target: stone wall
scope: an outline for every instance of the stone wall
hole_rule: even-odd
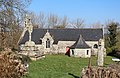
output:
[[[72,46],[75,42],[76,41],[59,41],[58,44],[53,44],[49,45],[52,46],[50,48],[46,48],[46,43],[45,45],[46,39],[47,38],[43,39],[43,43],[41,44],[36,44],[35,46],[40,52],[44,52],[45,54],[50,53],[56,53],[54,54],[59,53],[57,54],[62,53],[64,53],[65,55],[66,51],[66,47],[68,47]],[[26,50],[27,48],[26,49],[24,44],[23,44],[21,45],[20,46],[20,50]],[[88,42],[88,45],[93,46],[93,44],[96,44],[96,42],[92,41],[94,42]],[[97,50],[96,49],[96,51],[97,51]],[[97,54],[97,53],[96,52],[96,54]]]
[[[97,44],[98,46],[98,41],[86,41],[86,42],[92,49],[92,55],[96,55],[97,57],[98,48],[94,48],[94,45]]]
[[[86,58],[91,56],[91,49],[89,48],[87,49],[72,49],[70,51],[70,56],[79,57],[81,57]],[[74,51],[74,55],[72,54],[72,50]],[[87,51],[88,49],[88,54],[87,55]]]
[[[68,47],[72,46],[75,42],[76,41],[59,41],[58,44],[58,52],[61,53],[66,53],[66,47]]]
[[[59,53],[57,54],[64,53],[65,55],[66,51],[66,47],[68,47],[72,46],[75,42],[76,41],[58,41],[58,43],[57,44],[53,44],[54,40],[52,38],[49,33],[46,33],[44,37],[45,38],[40,39],[42,40],[42,44],[37,44],[36,43],[35,48],[37,48],[38,51],[43,52],[45,53],[43,54],[48,54],[46,53],[51,54],[56,54]],[[98,46],[98,41],[86,41],[86,42],[90,47],[91,45],[93,52],[92,50],[92,55],[97,55],[98,49],[93,48],[94,44],[97,44]],[[46,48],[46,41],[48,37],[51,42],[50,47],[51,48]],[[23,50],[27,49],[23,43],[21,46],[20,44],[20,50],[25,51]]]
[[[94,44],[97,44],[98,46],[98,41],[85,41],[89,46],[93,48]]]

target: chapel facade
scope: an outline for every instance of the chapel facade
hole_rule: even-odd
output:
[[[89,28],[77,29],[49,29],[33,28],[32,24],[29,23],[25,27],[18,43],[19,47],[21,53],[26,55],[30,53],[34,53],[33,54],[37,52],[39,54],[68,54],[70,56],[80,57],[84,57],[86,58],[92,56],[90,55],[94,55],[97,56],[98,50],[99,45],[103,46],[104,49],[102,50],[105,50],[104,45],[104,38],[103,34],[104,32],[102,28],[93,29]],[[26,22],[28,23],[31,20],[27,20]],[[30,51],[32,52],[29,52]]]

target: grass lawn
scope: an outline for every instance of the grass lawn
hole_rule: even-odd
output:
[[[29,68],[29,74],[25,77],[23,78],[78,78],[80,77],[80,73],[82,68],[88,65],[88,63],[89,59],[87,58],[78,58],[70,57],[63,55],[46,55],[46,58],[40,60],[34,61],[31,62]],[[107,56],[105,59],[105,65],[107,65],[113,62],[111,60],[112,57]],[[96,57],[92,57],[91,61],[92,65],[96,65],[96,59],[97,59]]]

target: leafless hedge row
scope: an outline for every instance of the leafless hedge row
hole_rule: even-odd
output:
[[[106,68],[104,67],[97,67],[87,68],[83,68],[82,73],[82,74],[81,78],[120,78],[120,65],[110,65],[110,66]]]

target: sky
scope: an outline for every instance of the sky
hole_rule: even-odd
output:
[[[99,22],[102,24],[104,24],[109,20],[113,20],[117,22],[120,22],[120,0],[32,0],[31,4],[30,5],[27,9],[30,11],[37,13],[35,14],[40,14],[38,13],[42,12],[46,14],[52,13],[61,17],[66,16],[71,19],[73,19],[80,18],[84,20],[84,22],[87,26],[94,23]]]

